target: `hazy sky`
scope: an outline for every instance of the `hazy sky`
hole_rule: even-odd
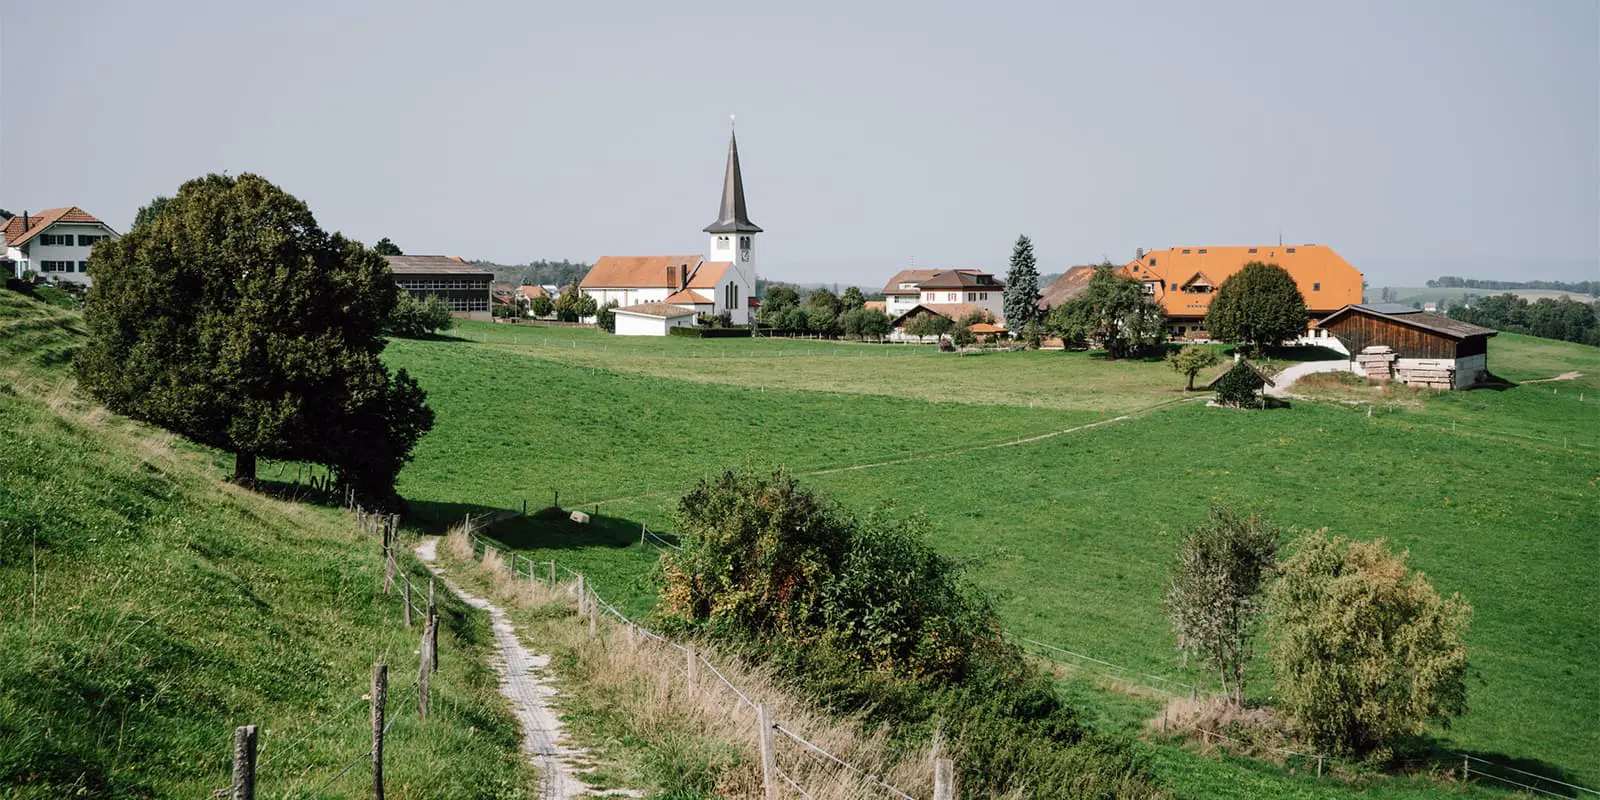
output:
[[[324,227],[370,242],[387,235],[408,251],[509,261],[705,251],[703,227],[716,216],[730,113],[736,113],[751,218],[767,230],[756,247],[766,277],[875,284],[909,263],[1003,269],[1017,233],[1032,235],[1044,270],[1179,245],[1285,242],[1331,244],[1378,283],[1498,269],[1498,277],[1600,279],[1600,4],[1593,0],[1038,3],[678,2],[99,2],[0,0],[0,206],[15,211],[76,204],[125,230],[141,203],[207,171],[258,172],[308,202]]]

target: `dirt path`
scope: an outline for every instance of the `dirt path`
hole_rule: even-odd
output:
[[[501,679],[501,692],[510,702],[522,730],[522,750],[535,761],[540,773],[539,799],[561,800],[591,796],[589,787],[578,777],[578,763],[587,754],[562,744],[560,717],[544,701],[556,694],[547,671],[549,656],[532,653],[522,644],[505,612],[487,600],[468,593],[450,579],[436,563],[439,538],[430,536],[415,548],[416,557],[443,582],[444,586],[468,604],[489,613],[499,657],[493,664]],[[609,796],[629,796],[628,792],[612,792]]]
[[[1556,381],[1567,381],[1574,380],[1582,376],[1582,373],[1577,371],[1566,371],[1554,377],[1522,381],[1522,383],[1538,383]]]
[[[1300,378],[1310,374],[1350,371],[1350,362],[1346,360],[1325,361],[1303,362],[1286,367],[1274,377],[1274,386],[1266,387],[1264,393],[1269,396],[1278,397],[1296,397],[1287,389]]]

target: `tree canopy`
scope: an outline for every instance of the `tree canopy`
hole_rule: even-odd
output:
[[[596,300],[591,296],[581,291],[577,282],[565,287],[554,302],[554,310],[559,320],[566,322],[578,322],[585,318],[595,316],[598,309]]]
[[[942,315],[930,312],[924,312],[913,317],[904,325],[904,329],[907,334],[920,337],[941,336],[950,331],[954,324],[952,320]]]
[[[159,216],[170,201],[170,197],[158,195],[146,205],[140,207],[136,213],[133,225],[136,227],[149,223]]]
[[[235,454],[235,479],[253,483],[257,456],[314,462],[332,466],[341,481],[367,500],[391,501],[394,478],[433,419],[420,387],[402,371],[392,376],[380,361],[383,325],[395,303],[397,290],[383,258],[360,244],[322,230],[305,204],[256,174],[235,177],[212,175],[186,182],[155,216],[133,227],[126,236],[97,244],[85,317],[91,336],[74,364],[83,387],[111,409]]]
[[[1028,323],[1042,317],[1038,305],[1040,298],[1038,271],[1031,241],[1026,235],[1020,235],[1014,245],[1004,291],[1003,309],[1008,328],[1015,331],[1022,331]]]
[[[1600,346],[1600,303],[1586,303],[1563,297],[1559,299],[1543,298],[1531,303],[1524,298],[1509,293],[1476,299],[1470,306],[1453,306],[1448,313],[1451,318],[1504,331]]]
[[[1167,362],[1169,367],[1187,377],[1187,390],[1194,391],[1194,380],[1200,372],[1220,363],[1220,355],[1214,348],[1204,345],[1189,345],[1167,355]]]
[[[1310,316],[1304,298],[1292,277],[1278,265],[1251,262],[1224,281],[1211,300],[1205,322],[1208,333],[1214,338],[1258,346],[1276,345],[1303,335]]]
[[[1279,705],[1321,748],[1383,760],[1397,741],[1422,732],[1430,721],[1444,724],[1467,710],[1467,658],[1465,639],[1471,608],[1457,595],[1443,600],[1422,574],[1407,569],[1405,554],[1390,555],[1382,541],[1364,542],[1329,536],[1320,531],[1303,536],[1283,563],[1270,591],[1268,609]]]
[[[1081,293],[1051,310],[1046,319],[1046,329],[1069,346],[1098,346],[1104,348],[1109,358],[1126,357],[1165,341],[1166,336],[1166,319],[1163,311],[1153,298],[1145,294],[1139,281],[1118,276],[1110,263],[1103,263],[1097,267]]]
[[[1253,641],[1262,607],[1261,596],[1276,563],[1279,529],[1258,514],[1246,514],[1225,506],[1213,507],[1207,520],[1187,533],[1168,581],[1167,602],[1179,648],[1201,656],[1218,672],[1224,696],[1236,705],[1243,706],[1246,668],[1253,651]]]
[[[403,251],[387,237],[383,237],[374,246],[374,251],[380,255],[389,256],[397,256],[404,255]]]
[[[384,330],[386,334],[407,338],[421,338],[453,327],[454,319],[446,303],[436,296],[430,295],[420,299],[408,292],[397,292],[396,303],[385,321]]]
[[[841,308],[841,313],[856,309],[863,308],[866,302],[865,297],[859,288],[855,286],[848,286],[840,296]]]

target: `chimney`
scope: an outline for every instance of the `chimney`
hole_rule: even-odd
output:
[[[676,284],[674,270],[669,264],[665,269],[666,271],[666,286],[669,291],[675,291],[675,286]]]
[[[22,230],[25,234],[30,228],[30,221],[29,212],[25,210],[22,219]]]
[[[678,289],[682,290],[686,288],[688,279],[688,272],[686,264],[680,264],[679,269],[679,276]]]
[[[1144,256],[1145,252],[1142,247],[1138,247],[1140,248],[1136,248],[1136,260],[1142,260]]]

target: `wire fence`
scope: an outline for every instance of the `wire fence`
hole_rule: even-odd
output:
[[[578,598],[581,618],[586,613],[597,615],[602,612],[645,640],[656,642],[686,654],[686,666],[680,671],[693,679],[687,666],[690,658],[696,667],[703,666],[716,683],[732,692],[733,697],[749,710],[760,712],[765,719],[765,706],[752,698],[748,692],[736,684],[701,652],[692,646],[679,643],[629,617],[601,595],[583,573],[560,564],[556,560],[534,561],[522,558],[528,569],[524,572],[518,570],[514,551],[474,532],[468,532],[474,559],[482,559],[488,552],[494,552],[512,569],[514,577],[539,580],[535,568],[542,567],[573,577],[572,591]],[[917,800],[910,795],[855,765],[822,748],[782,725],[772,724],[771,729],[760,731],[765,737],[776,731],[871,786],[902,800]],[[805,798],[813,797],[789,775],[780,771],[774,762],[771,773],[763,779],[784,782]]]

